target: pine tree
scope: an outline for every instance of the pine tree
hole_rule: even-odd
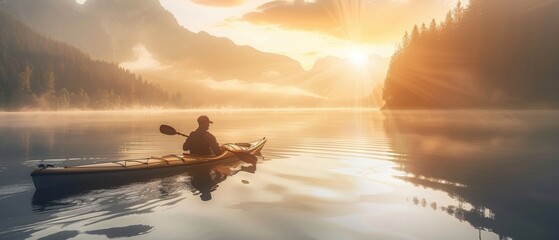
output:
[[[392,58],[387,74],[383,96],[388,108],[447,108],[495,107],[526,106],[559,106],[559,82],[557,78],[559,74],[559,31],[555,31],[554,20],[559,14],[559,1],[546,1],[546,7],[534,7],[542,5],[538,0],[470,0],[470,5],[465,9],[460,1],[446,16],[445,20],[439,25],[433,20],[428,28],[429,37],[423,38],[424,30],[420,31],[416,25],[412,31],[410,44],[405,44],[409,40],[403,39],[402,43]],[[533,7],[530,11],[526,11],[526,7]],[[418,35],[423,39],[417,43]]]
[[[160,88],[133,74],[121,68],[116,64],[91,59],[88,55],[72,47],[45,37],[35,32],[6,13],[0,10],[0,104],[1,110],[14,110],[25,107],[40,107],[48,109],[75,107],[88,109],[95,108],[118,108],[135,106],[139,103],[156,106],[172,105],[167,93]]]

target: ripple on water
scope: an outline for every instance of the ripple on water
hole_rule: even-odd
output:
[[[452,127],[443,120],[428,123],[426,131],[421,130],[422,125],[407,128],[401,123],[394,133],[385,130],[389,116],[373,111],[369,115],[317,113],[308,114],[234,114],[212,113],[215,123],[211,131],[223,142],[251,139],[255,136],[266,136],[269,141],[263,151],[263,158],[251,171],[238,165],[211,176],[224,178],[211,184],[212,201],[202,201],[201,191],[192,188],[192,177],[187,174],[117,187],[43,199],[39,196],[33,198],[33,213],[22,213],[21,221],[2,225],[17,233],[32,234],[31,238],[50,237],[119,237],[131,233],[138,238],[178,238],[189,235],[194,239],[215,239],[231,233],[233,237],[250,236],[254,239],[311,239],[322,239],[334,236],[349,239],[433,239],[427,232],[435,232],[439,229],[453,229],[447,233],[442,231],[440,239],[477,236],[478,231],[463,219],[459,220],[443,211],[453,205],[465,206],[464,199],[456,200],[461,195],[448,195],[446,186],[459,191],[470,190],[470,185],[462,185],[463,178],[454,179],[443,174],[449,168],[439,169],[435,166],[426,168],[432,161],[420,162],[417,154],[432,149],[432,155],[423,154],[426,160],[433,160],[433,155],[438,154],[442,164],[448,163],[447,158],[458,152],[465,156],[483,147],[485,142],[474,138],[446,138],[445,131],[435,132],[442,126]],[[94,120],[69,122],[71,128],[45,124],[33,128],[53,128],[31,138],[20,138],[23,152],[30,151],[29,160],[8,166],[33,167],[40,163],[79,164],[174,153],[185,139],[157,135],[157,124],[168,123],[183,131],[194,129],[192,121],[199,113],[181,113],[131,118],[123,116],[99,123]],[[0,187],[0,193],[15,194],[27,191],[25,187],[12,185]],[[464,174],[462,165],[454,164],[459,173]],[[408,121],[421,123],[413,114]],[[30,180],[26,171],[20,182]],[[499,138],[495,144],[509,144]],[[81,142],[85,134],[91,140]],[[254,235],[250,231],[256,229],[262,230]],[[235,227],[243,227],[241,234]],[[463,166],[473,163],[464,161]],[[452,118],[460,122],[462,118]],[[411,131],[419,127],[419,132]],[[478,164],[491,164],[487,161]]]
[[[13,184],[15,185],[0,186],[0,199],[2,199],[16,194],[33,191],[35,189],[34,188],[33,184]]]

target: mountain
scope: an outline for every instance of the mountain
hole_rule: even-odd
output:
[[[459,5],[448,14],[444,22],[438,24],[434,21],[428,26],[415,27],[410,35],[406,34],[399,49],[392,58],[385,83],[384,97],[386,109],[427,108],[431,109],[450,108],[496,108],[559,107],[559,80],[559,29],[556,25],[559,20],[559,0],[544,1],[538,0],[470,0],[468,8]]]
[[[145,106],[168,106],[182,103],[180,95],[175,95],[172,102],[168,93],[114,64],[92,59],[86,54],[71,46],[45,37],[37,33],[5,12],[0,11],[0,64],[0,108],[4,110],[13,110],[25,108],[58,109],[76,108],[99,109]]]
[[[204,32],[194,33],[180,26],[172,14],[164,9],[157,0],[88,0],[84,5],[68,0],[45,0],[40,2],[33,0],[0,0],[0,7],[13,14],[19,19],[44,34],[58,40],[74,45],[95,58],[118,63],[142,62],[142,56],[148,55],[153,65],[130,68],[135,72],[146,76],[148,80],[162,85],[169,91],[182,91],[189,99],[192,107],[217,107],[221,106],[244,107],[315,106],[320,97],[310,91],[297,87],[297,80],[305,72],[297,61],[281,55],[265,53],[248,46],[238,46],[228,39],[212,36]]]
[[[138,44],[144,45],[157,59],[161,59],[166,64],[170,64],[205,72],[211,77],[217,80],[238,79],[253,81],[260,80],[262,73],[270,71],[278,72],[283,75],[287,75],[293,72],[301,72],[302,68],[299,63],[285,56],[261,52],[247,46],[238,46],[228,39],[212,36],[204,32],[194,33],[180,26],[172,14],[164,9],[157,0],[124,0],[118,1],[92,0],[85,2],[85,9],[98,17],[114,39],[123,45],[117,46],[117,50],[124,49],[132,50],[130,46]]]
[[[0,8],[9,13],[38,32],[44,35],[60,41],[68,43],[91,55],[94,59],[101,59],[109,61],[115,61],[110,37],[100,24],[97,18],[91,14],[87,14],[79,4],[72,0],[46,0],[42,1],[30,0],[4,0],[0,2]]]
[[[285,56],[261,52],[247,46],[238,46],[228,39],[211,36],[204,32],[194,33],[179,25],[173,15],[162,7],[158,0],[88,0],[83,6],[71,0],[4,0],[0,6],[35,29],[46,35],[73,45],[90,54],[95,58],[117,62],[131,61],[135,58],[134,47],[138,45],[144,46],[162,64],[175,66],[186,69],[193,69],[217,80],[234,79],[240,79],[253,81],[261,79],[261,74],[270,71],[278,72],[284,75],[303,71],[299,63]]]
[[[283,55],[261,52],[249,46],[240,46],[226,38],[213,36],[205,32],[195,33],[179,25],[174,16],[162,7],[158,0],[88,0],[82,5],[70,0],[2,0],[0,4],[0,8],[4,9],[43,34],[75,46],[94,58],[117,63],[143,76],[148,80],[159,84],[168,91],[182,91],[195,107],[217,107],[221,106],[254,107],[272,107],[299,106],[310,107],[322,105],[347,105],[356,100],[367,102],[375,85],[373,79],[384,79],[384,72],[380,73],[376,66],[371,67],[373,74],[368,80],[359,75],[359,82],[350,79],[357,77],[349,72],[356,70],[346,59],[330,62],[331,66],[312,69],[306,72],[297,61]],[[335,89],[357,90],[359,92],[343,92]],[[378,64],[384,67],[386,60],[382,59]],[[356,89],[356,82],[363,87]],[[139,63],[149,62],[148,66]]]

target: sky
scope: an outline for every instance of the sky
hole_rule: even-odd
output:
[[[358,59],[373,54],[386,58],[390,58],[404,33],[412,29],[415,24],[429,24],[433,18],[440,23],[448,11],[454,7],[459,0],[160,0],[161,5],[174,15],[180,25],[193,32],[203,31],[215,36],[228,38],[240,45],[247,45],[262,51],[286,55],[300,62],[305,69],[310,69],[317,59],[327,56]],[[82,4],[87,0],[75,0]],[[462,0],[462,4],[467,4],[469,0]]]
[[[458,0],[160,0],[163,7],[175,15],[179,24],[193,32],[204,31],[216,36],[227,37],[237,44],[251,46],[262,51],[276,53],[288,56],[300,62],[305,69],[311,68],[316,60],[325,56],[332,56],[357,59],[373,54],[389,58],[406,30],[410,30],[414,24],[429,23],[433,19],[440,23],[449,10],[455,6]]]
[[[274,53],[287,56],[299,62],[304,69],[314,74],[308,81],[321,83],[306,90],[288,85],[273,85],[269,83],[255,83],[233,78],[223,81],[207,78],[199,78],[195,84],[201,84],[215,90],[245,92],[249,89],[258,92],[265,92],[310,97],[318,99],[360,99],[369,96],[385,79],[389,60],[406,31],[411,31],[414,25],[424,23],[428,25],[434,19],[438,22],[442,21],[449,10],[456,6],[458,0],[159,0],[162,6],[174,15],[180,25],[192,32],[206,32],[214,36],[227,38],[239,45],[247,45],[264,52]],[[161,63],[149,53],[145,46],[140,44],[133,48],[138,58],[120,63],[122,67],[135,71],[152,70],[168,73],[172,67]],[[342,58],[344,62],[335,62],[326,68],[322,65],[327,56]],[[325,86],[330,86],[327,92],[317,93]],[[75,0],[82,4],[86,0]],[[374,92],[375,97],[381,92]],[[321,72],[313,71],[318,68]]]

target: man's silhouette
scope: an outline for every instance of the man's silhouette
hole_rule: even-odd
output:
[[[222,153],[221,149],[217,141],[215,136],[208,132],[209,128],[209,125],[213,123],[207,116],[203,115],[197,118],[197,121],[199,126],[195,131],[191,132],[189,136],[186,140],[183,145],[183,151],[190,151],[190,154],[201,155],[217,155]]]

